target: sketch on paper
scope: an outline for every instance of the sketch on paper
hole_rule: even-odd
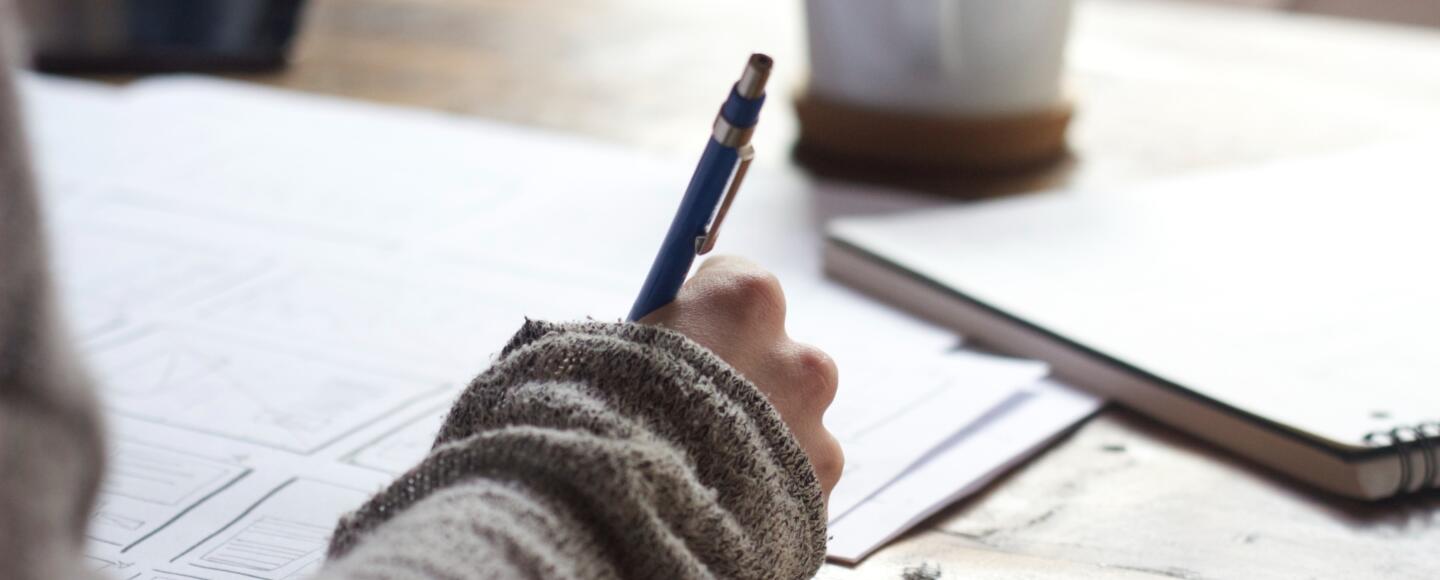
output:
[[[87,537],[93,542],[115,547],[124,552],[249,473],[250,469],[199,456],[132,441],[114,442],[109,453],[107,473],[91,517]]]
[[[79,336],[94,336],[132,321],[136,311],[149,308],[175,308],[263,271],[263,260],[243,259],[231,252],[214,247],[141,231],[91,223],[82,219],[63,219],[56,222],[55,249],[55,272],[62,304],[72,327]]]
[[[322,562],[333,527],[343,513],[358,506],[370,496],[367,492],[326,482],[296,478],[287,481],[268,493],[222,529],[171,560],[173,568],[165,573],[183,574],[184,570],[224,572],[265,580],[297,578],[317,569]]]
[[[420,462],[430,451],[448,411],[448,405],[429,409],[411,421],[387,433],[357,449],[345,457],[345,461],[358,466],[376,470],[391,475],[400,475]]]
[[[193,331],[150,329],[94,348],[89,361],[102,379],[101,398],[112,410],[132,417],[299,454],[311,454],[380,417],[446,386],[440,382],[362,368],[307,353],[272,349]]]

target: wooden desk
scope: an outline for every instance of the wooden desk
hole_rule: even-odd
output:
[[[308,91],[432,108],[578,132],[690,160],[717,105],[716,89],[733,80],[744,55],[758,49],[774,53],[781,67],[760,134],[761,165],[797,172],[785,154],[796,135],[793,115],[786,105],[803,78],[805,55],[800,2],[755,0],[315,0],[291,70],[250,80]],[[1368,505],[1313,494],[1124,410],[1111,408],[1071,437],[979,496],[948,510],[855,569],[827,566],[821,578],[897,578],[902,569],[924,562],[941,567],[945,578],[1231,578],[1440,578],[1440,494]],[[1113,0],[1080,3],[1071,48],[1071,84],[1080,108],[1072,133],[1073,163],[1049,172],[981,184],[959,181],[936,188],[966,196],[983,189],[1023,190],[1050,183],[1100,190],[1152,177],[1255,162],[1440,131],[1440,32],[1184,4]],[[757,16],[743,23],[729,17],[741,9]]]

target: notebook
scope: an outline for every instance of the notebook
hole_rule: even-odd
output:
[[[1059,377],[1321,489],[1354,498],[1375,499],[1440,486],[1440,340],[1440,261],[1440,179],[1433,173],[1440,137],[1308,159],[1148,184],[1122,192],[1065,191],[926,211],[835,220],[829,227],[825,261],[827,274],[1008,353],[1047,360]]]

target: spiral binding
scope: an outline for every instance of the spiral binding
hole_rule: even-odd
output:
[[[1418,448],[1421,452],[1423,467],[1419,486],[1415,491],[1423,490],[1429,487],[1440,487],[1436,480],[1436,476],[1440,471],[1440,421],[1425,421],[1412,426],[1401,426],[1385,431],[1376,431],[1365,434],[1364,439],[1365,444],[1375,447],[1387,447],[1394,446],[1400,462],[1400,476],[1395,495],[1407,493],[1417,470],[1411,458],[1412,447]]]

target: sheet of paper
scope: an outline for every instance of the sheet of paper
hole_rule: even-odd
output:
[[[618,319],[627,309],[671,216],[693,161],[661,159],[577,139],[454,117],[290,94],[229,83],[181,78],[139,83],[124,90],[32,77],[25,83],[65,312],[99,383],[111,430],[111,468],[92,521],[90,558],[118,578],[300,578],[316,568],[334,520],[423,457],[454,395],[485,366],[524,319]],[[827,421],[847,447],[850,472],[832,500],[832,515],[852,518],[976,418],[1009,405],[1020,389],[1046,373],[1042,364],[951,351],[953,335],[822,279],[817,229],[826,209],[810,184],[757,170],[722,234],[722,251],[750,256],[781,275],[789,298],[788,325],[792,336],[818,345],[840,361],[842,388]]]
[[[826,417],[826,423],[845,451],[847,460],[843,477],[830,496],[829,513],[833,520],[849,512],[905,472],[943,442],[987,412],[999,406],[1048,373],[1045,364],[970,353],[933,356],[891,355],[864,363],[843,376],[840,389]]]
[[[926,460],[855,508],[831,520],[828,552],[831,559],[847,563],[857,562],[887,542],[954,501],[977,491],[1100,408],[1103,402],[1095,397],[1051,380],[1044,380],[1033,385],[1021,396],[1014,398],[956,434]]]

